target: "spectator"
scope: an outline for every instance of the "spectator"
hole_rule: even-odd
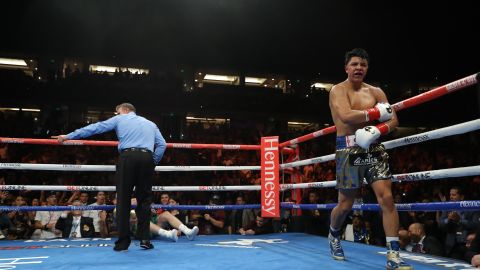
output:
[[[223,233],[223,230],[225,222],[225,212],[221,210],[219,211],[215,211],[207,213],[208,212],[200,213],[192,218],[195,220],[197,220],[199,229],[200,229],[200,234],[208,235],[213,234],[219,234]],[[218,194],[214,194],[209,201],[209,205],[218,205],[220,202],[220,197]]]
[[[473,263],[472,264],[472,265],[480,268],[480,227],[478,227],[476,231],[471,238],[471,241],[467,247],[467,251],[465,255],[465,261]]]
[[[302,210],[302,219],[305,233],[317,235],[322,235],[326,236],[328,233],[328,212],[323,212],[317,209],[313,210]],[[302,204],[320,204],[318,193],[312,190],[308,194],[308,198],[305,198],[302,200]]]
[[[61,231],[63,238],[87,238],[95,236],[95,229],[93,219],[89,217],[82,216],[83,212],[82,210],[75,210],[71,211],[66,211],[62,213],[60,217],[56,223],[55,228]],[[84,206],[80,200],[76,200],[71,204],[74,206]]]
[[[13,229],[13,225],[10,220],[6,212],[0,212],[0,240],[6,238],[5,233],[6,235],[8,230],[12,230]],[[0,205],[6,205],[7,199],[9,195],[10,194],[6,191],[0,191]],[[2,179],[0,179],[0,180],[4,180]],[[6,230],[5,231],[5,232],[2,231]]]
[[[9,240],[18,239],[30,239],[32,232],[31,227],[32,229],[32,223],[29,217],[27,212],[12,211],[7,214],[10,220],[13,227],[13,229],[9,231]],[[25,199],[21,196],[17,196],[13,205],[18,207],[26,205]]]
[[[361,215],[354,215],[352,221],[352,225],[354,240],[354,242],[360,243],[369,244],[370,235],[366,228],[365,224]]]
[[[446,234],[444,242],[445,252],[446,255],[452,258],[459,259],[463,259],[466,252],[466,242],[469,231],[475,229],[478,225],[479,219],[478,212],[470,211],[442,211],[441,214],[437,211],[437,221],[441,230]],[[450,201],[455,202],[464,200],[464,195],[462,189],[456,186],[450,189]]]
[[[61,214],[59,211],[36,211],[35,222],[34,228],[36,229],[32,235],[32,239],[49,239],[56,238],[61,236],[61,232],[54,227]],[[57,200],[56,195],[52,194],[47,197],[46,204],[47,207],[52,207],[57,205]]]
[[[419,223],[414,223],[409,226],[408,232],[413,245],[412,252],[427,254],[439,256],[444,256],[444,249],[440,241],[436,239],[436,238],[432,236],[426,235],[425,229],[423,224]]]
[[[272,233],[273,231],[272,225],[270,219],[266,219],[258,215],[253,223],[248,226],[245,228],[241,228],[238,232],[242,235],[256,235]]]
[[[92,218],[94,226],[94,231],[95,237],[99,237],[101,236],[100,231],[100,212],[104,210],[89,210],[83,212],[83,216]],[[97,206],[106,205],[106,199],[105,192],[101,191],[98,191],[96,197],[95,196],[96,202],[91,204],[89,205],[91,206]],[[85,203],[82,201],[80,201],[81,204]]]
[[[74,202],[72,201],[78,200],[83,204],[81,205],[86,205],[88,204],[88,200],[89,196],[87,192],[86,192],[74,191],[71,196],[67,202],[67,204],[71,204]]]
[[[228,234],[236,233],[240,233],[239,232],[240,229],[245,228],[253,222],[255,218],[255,215],[252,209],[242,209],[240,210],[233,210],[230,215],[229,218]],[[236,205],[244,205],[245,203],[243,196],[239,195],[241,196],[237,196],[236,201]]]

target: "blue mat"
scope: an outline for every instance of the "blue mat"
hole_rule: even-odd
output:
[[[112,250],[114,239],[82,239],[74,240],[56,239],[52,240],[0,241],[0,270],[13,269],[17,270],[26,269],[70,269],[99,269],[103,270],[126,269],[244,269],[252,270],[257,269],[361,269],[369,270],[376,269],[385,269],[385,261],[384,248],[342,241],[347,258],[347,261],[334,261],[329,254],[327,238],[297,233],[287,233],[256,236],[226,235],[200,236],[194,241],[188,241],[185,237],[181,237],[177,243],[170,242],[166,240],[153,240],[156,249],[150,250],[141,250],[138,245],[138,241],[134,241],[127,252],[116,252]],[[471,269],[467,263],[444,258],[403,252],[402,256],[418,270],[423,269]]]

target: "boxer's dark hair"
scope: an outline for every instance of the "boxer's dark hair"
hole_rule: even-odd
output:
[[[350,51],[348,51],[345,55],[345,65],[347,65],[349,61],[350,61],[352,57],[359,57],[366,60],[368,64],[370,61],[368,53],[364,49],[360,48],[355,48]]]

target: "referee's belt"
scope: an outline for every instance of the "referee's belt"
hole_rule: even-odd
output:
[[[144,148],[133,147],[129,148],[126,148],[121,150],[121,153],[128,152],[139,152],[152,153],[152,151],[151,150]]]

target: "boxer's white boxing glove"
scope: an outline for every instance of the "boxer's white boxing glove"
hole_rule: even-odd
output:
[[[355,136],[356,144],[363,148],[368,150],[370,145],[376,140],[380,137],[381,133],[379,129],[377,127],[373,126],[366,126],[366,127],[359,129],[355,132]]]
[[[393,110],[390,105],[391,104],[385,103],[377,103],[374,108],[369,109],[365,111],[366,122],[377,120],[381,121],[379,122],[384,122],[390,120],[393,116]]]

